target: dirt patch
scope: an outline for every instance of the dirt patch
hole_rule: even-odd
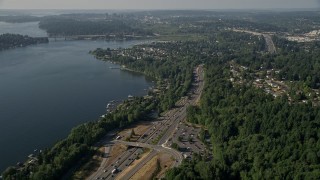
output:
[[[144,180],[151,179],[153,175],[153,174],[156,170],[158,158],[158,155],[154,157],[141,168],[135,175],[130,178],[130,179],[135,180],[146,179]]]
[[[150,179],[154,177],[159,178],[163,177],[166,171],[171,167],[174,162],[170,154],[161,153],[154,157],[141,168],[131,179],[134,180],[146,179]],[[159,162],[160,164],[160,171],[157,171],[158,165]]]
[[[136,126],[134,129],[135,134],[140,136],[144,134],[152,125],[152,124],[148,122],[143,122],[145,123],[142,123]]]
[[[121,140],[132,141],[136,141],[153,125],[149,122],[140,122],[139,124],[133,125],[125,129],[118,133],[119,136],[121,136]]]
[[[156,177],[156,178],[160,178],[164,177],[165,173],[168,169],[170,169],[174,162],[173,157],[168,154],[162,153],[161,155],[160,153],[159,161],[160,159],[161,170]]]
[[[130,138],[131,132],[133,130],[129,129],[125,129],[118,133],[119,136],[121,136],[121,140],[128,140],[126,139]]]

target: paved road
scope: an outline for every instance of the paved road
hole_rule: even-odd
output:
[[[276,53],[276,49],[273,41],[271,36],[267,34],[263,34],[264,37],[266,42],[267,48],[269,53],[273,54]]]
[[[96,145],[97,147],[104,146],[104,156],[102,157],[103,159],[96,173],[94,173],[87,179],[96,179],[97,176],[99,176],[99,172],[103,172],[103,168],[105,167],[108,162],[108,158],[109,154],[111,151],[113,143],[110,141],[112,141],[112,137],[117,133],[115,132],[109,132],[103,139],[103,141],[98,142]]]
[[[161,152],[165,152],[170,154],[174,156],[174,158],[175,156],[177,161],[181,162],[183,158],[181,154],[181,153],[174,149],[167,147],[163,145],[154,145],[145,143],[135,142],[119,141],[115,141],[113,142],[118,143],[126,145],[135,147],[139,147],[153,149],[155,151]]]
[[[158,121],[153,122],[154,125],[149,129],[135,142],[117,141],[113,141],[113,143],[120,143],[125,144],[134,148],[130,148],[119,156],[111,166],[106,167],[106,161],[102,162],[101,168],[88,179],[112,179],[116,178],[117,174],[112,174],[111,171],[116,168],[120,171],[124,170],[128,166],[136,159],[139,154],[143,152],[141,148],[147,148],[152,149],[152,152],[148,154],[146,158],[130,170],[122,179],[129,179],[159,152],[164,152],[170,154],[175,158],[175,162],[172,166],[177,166],[182,163],[183,157],[181,153],[173,149],[166,147],[165,144],[172,136],[175,130],[178,126],[180,122],[184,121],[186,117],[186,110],[187,106],[191,105],[195,105],[197,100],[199,100],[203,87],[203,65],[196,67],[194,74],[196,83],[192,84],[195,86],[190,90],[189,99],[185,97],[179,100],[175,105],[179,108],[174,108],[164,113],[163,116],[158,119]]]
[[[238,32],[243,32],[252,34],[258,36],[263,36],[265,38],[267,49],[268,52],[272,54],[276,53],[276,48],[273,41],[271,36],[268,34],[256,32],[252,31],[244,30],[233,29],[233,31]]]
[[[154,150],[149,154],[148,154],[146,158],[138,164],[131,169],[128,173],[124,175],[121,179],[126,180],[130,179],[132,176],[142,168],[143,168],[144,165],[148,162],[155,156],[156,156],[158,152]]]
[[[171,123],[171,125],[166,125],[167,129],[163,135],[160,139],[157,146],[151,146],[144,144],[139,143],[135,145],[142,145],[146,147],[148,146],[155,150],[156,150],[168,153],[172,155],[175,159],[175,164],[174,162],[173,167],[176,167],[182,163],[183,157],[181,153],[165,146],[166,142],[171,138],[172,138],[174,132],[178,126],[180,122],[181,122],[186,119],[186,110],[187,106],[192,105],[196,105],[197,101],[198,101],[203,90],[204,84],[204,75],[203,66],[200,66],[196,68],[195,73],[196,81],[198,82],[195,87],[191,89],[191,97],[188,101],[181,100],[176,104],[181,105],[183,106],[179,108],[174,108],[173,110],[169,111],[169,119]],[[133,168],[125,175],[124,175],[122,179],[129,179],[140,169],[150,160],[157,154],[155,153],[150,153],[145,160],[140,162],[137,166]],[[158,148],[163,146],[163,149]],[[135,143],[131,144],[134,145]]]
[[[155,156],[156,156],[158,152],[163,152],[167,154],[169,154],[175,158],[174,167],[178,166],[182,162],[183,158],[182,154],[176,150],[165,146],[163,145],[153,145],[145,143],[134,142],[120,141],[115,141],[115,143],[119,143],[130,146],[146,148],[152,149],[152,152],[149,154],[147,156],[142,162],[137,165],[130,171],[125,175],[121,178],[124,179],[129,179],[137,172],[149,161]]]

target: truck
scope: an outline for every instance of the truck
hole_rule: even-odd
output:
[[[114,174],[118,172],[118,169],[116,168],[112,170],[111,173]]]

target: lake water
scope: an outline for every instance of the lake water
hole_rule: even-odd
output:
[[[37,29],[38,25],[39,22],[20,23],[12,23],[0,22],[0,34],[9,33],[15,34],[28,35],[32,37],[47,37],[47,33],[45,31],[38,28]]]
[[[107,9],[109,10],[101,9],[77,9],[59,9],[61,10],[53,9],[42,9],[44,10],[39,9],[35,9],[31,10],[25,9],[14,10],[10,9],[0,9],[0,16],[16,15],[23,16],[27,15],[31,16],[35,16],[39,17],[55,15],[68,14],[103,14],[107,13],[111,14],[116,13],[138,12],[142,10],[115,10]]]
[[[44,44],[8,50],[0,52],[0,169],[1,173],[8,165],[14,165],[19,161],[24,161],[27,155],[32,153],[34,149],[42,149],[46,147],[50,147],[55,142],[67,136],[72,127],[88,121],[95,120],[100,116],[106,112],[106,106],[109,101],[116,100],[125,99],[129,94],[138,96],[146,94],[145,89],[152,86],[152,82],[148,81],[145,76],[135,74],[117,69],[110,69],[114,64],[97,60],[92,55],[88,54],[89,51],[99,47],[106,48],[128,47],[138,43],[138,41],[118,42],[92,41],[53,41],[48,44]],[[26,34],[34,36],[41,36],[43,32],[37,28],[36,24],[28,23],[16,24],[0,23],[0,33],[5,33],[3,29],[15,29],[21,31],[22,34]],[[20,27],[27,27],[24,32]]]

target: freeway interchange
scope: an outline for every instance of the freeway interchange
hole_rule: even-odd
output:
[[[123,141],[125,140],[118,135],[115,141],[111,139],[115,137],[114,133],[107,134],[102,143],[105,149],[105,155],[99,169],[87,179],[129,179],[143,167],[143,166],[160,152],[170,154],[174,160],[171,167],[175,167],[181,164],[183,158],[190,157],[194,152],[202,155],[205,150],[205,145],[195,136],[200,132],[200,128],[192,127],[189,126],[184,123],[187,114],[186,110],[188,106],[197,104],[201,95],[204,86],[203,77],[204,79],[203,65],[200,65],[194,69],[194,82],[187,96],[180,99],[176,104],[176,107],[166,112],[159,118],[152,122],[152,125],[134,142]],[[121,144],[128,147],[125,151],[119,154],[116,158],[110,159],[109,154],[110,150],[117,144]],[[139,158],[142,153],[144,153],[145,149],[150,149],[150,152],[146,156],[133,166],[134,161]],[[170,147],[173,142],[177,143],[180,146],[179,151]],[[192,141],[185,142],[184,138],[178,138],[182,141],[177,141],[178,137],[191,137]],[[123,173],[121,178],[117,177],[123,172]],[[125,173],[123,171],[126,169],[128,170]],[[127,169],[129,166],[132,166],[130,169]]]

